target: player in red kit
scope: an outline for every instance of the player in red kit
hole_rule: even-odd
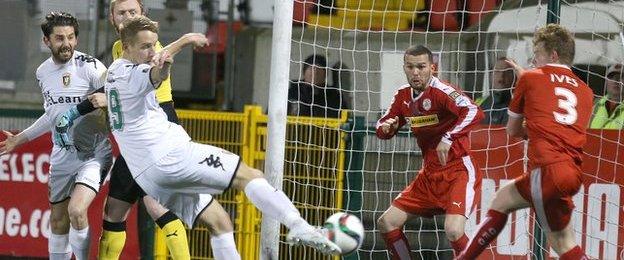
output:
[[[562,260],[573,259],[587,259],[582,249],[576,244],[574,234],[570,224],[571,215],[574,207],[571,197],[578,192],[582,183],[582,149],[586,139],[586,130],[591,115],[593,94],[591,89],[573,73],[569,66],[574,58],[574,37],[561,25],[550,24],[536,31],[533,41],[534,61],[535,69],[521,72],[508,113],[507,133],[511,136],[522,137],[528,136],[528,145],[529,171],[497,191],[493,200],[491,206],[474,237],[458,259],[475,259],[500,232],[505,225],[509,212],[531,206],[535,210],[537,221],[546,232],[550,244]]]
[[[406,187],[377,221],[380,230],[393,259],[410,259],[410,251],[409,244],[402,230],[405,222],[410,218],[417,216],[429,217],[445,214],[445,232],[456,254],[462,251],[468,241],[464,231],[465,223],[481,193],[481,175],[470,156],[469,131],[485,117],[479,107],[459,90],[441,81],[433,75],[433,60],[431,51],[423,46],[412,46],[405,51],[403,68],[409,83],[399,89],[395,95],[390,108],[377,123],[376,133],[379,138],[386,139],[392,138],[403,125],[408,123],[423,153],[424,160],[423,167],[410,185]]]

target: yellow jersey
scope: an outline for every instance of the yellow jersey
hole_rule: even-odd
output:
[[[170,76],[161,83],[160,87],[156,89],[156,97],[159,103],[162,103],[172,101],[172,94],[171,81]],[[120,58],[123,54],[123,50],[121,41],[117,40],[114,44],[112,48],[112,54],[113,60]],[[159,51],[163,48],[160,42],[158,41],[155,47],[155,51]]]

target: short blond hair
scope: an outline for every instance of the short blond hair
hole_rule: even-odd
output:
[[[155,22],[144,16],[137,16],[124,21],[120,26],[120,36],[122,44],[127,46],[128,45],[134,43],[135,40],[138,33],[145,30],[150,31],[154,33],[158,33],[159,27],[157,22]]]
[[[114,9],[117,3],[120,2],[129,1],[127,0],[111,0],[109,5],[109,9],[110,15],[113,15],[114,13]],[[142,2],[142,0],[133,0],[135,1],[139,4],[140,8],[141,14],[144,14],[144,6]]]
[[[573,35],[565,28],[558,24],[549,24],[537,30],[534,35],[533,42],[534,46],[541,42],[547,52],[556,51],[559,57],[560,63],[570,65],[572,64],[575,54],[575,44]]]

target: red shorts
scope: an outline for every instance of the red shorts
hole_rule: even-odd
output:
[[[529,172],[515,179],[515,185],[522,197],[531,203],[540,224],[545,231],[559,231],[565,228],[570,221],[574,206],[572,198],[579,190],[582,184],[581,170],[577,165],[570,161],[563,161],[536,168]]]
[[[451,162],[444,167],[433,171],[429,171],[421,170],[411,184],[405,188],[393,202],[392,205],[408,213],[425,217],[431,217],[435,215],[448,214],[456,214],[468,217],[476,204],[480,200],[481,190],[481,181],[482,177],[480,171],[474,164],[468,155],[462,159]]]

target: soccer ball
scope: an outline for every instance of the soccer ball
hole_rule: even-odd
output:
[[[351,214],[340,212],[332,215],[325,221],[324,226],[327,230],[326,234],[328,239],[336,244],[342,251],[342,255],[347,255],[359,249],[363,242],[364,238],[364,228],[359,218]]]

